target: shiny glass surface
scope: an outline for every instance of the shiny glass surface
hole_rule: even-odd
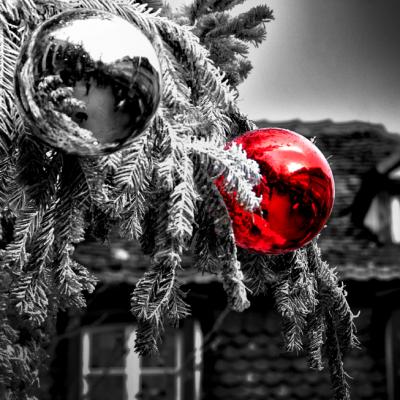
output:
[[[64,12],[46,21],[35,30],[23,48],[17,67],[15,83],[17,99],[24,115],[32,125],[35,134],[51,145],[63,149],[68,152],[83,155],[94,155],[103,154],[120,148],[127,140],[132,139],[141,134],[149,124],[159,105],[161,93],[161,71],[156,53],[149,40],[138,27],[119,17],[103,11],[81,9]]]
[[[128,352],[125,335],[125,332],[123,328],[116,328],[116,329],[94,332],[91,334],[90,349],[90,357],[89,364],[90,368],[104,368],[119,367],[123,368],[125,364],[125,359]]]
[[[223,196],[232,220],[236,243],[240,247],[262,253],[269,254],[280,254],[300,248],[309,242],[319,233],[326,223],[332,210],[334,199],[334,179],[328,163],[323,155],[313,143],[301,135],[284,129],[274,128],[267,128],[249,132],[234,140],[237,144],[241,144],[248,157],[258,162],[262,176],[261,182],[253,189],[258,196],[263,195],[260,209],[254,212],[246,211],[237,201],[234,195],[226,194],[221,178],[216,183]]]
[[[141,389],[140,393],[136,396],[138,400],[172,400],[176,399],[176,379],[175,375],[171,374],[149,374],[147,375],[141,375],[140,379],[141,383]]]
[[[159,353],[155,355],[141,357],[140,362],[142,369],[151,368],[175,368],[178,362],[177,357],[177,330],[174,328],[166,328],[163,341],[159,346]]]
[[[88,382],[88,395],[83,398],[90,400],[126,400],[126,386],[125,382],[126,378],[124,375],[109,375],[92,375],[87,378]]]

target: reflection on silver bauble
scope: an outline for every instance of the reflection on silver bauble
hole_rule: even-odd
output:
[[[103,11],[82,9],[64,12],[46,21],[35,30],[23,48],[16,68],[15,85],[17,101],[23,114],[31,125],[34,133],[45,142],[69,153],[81,155],[99,155],[116,150],[142,133],[149,124],[159,105],[161,94],[161,69],[156,53],[149,40],[136,26],[121,18]]]

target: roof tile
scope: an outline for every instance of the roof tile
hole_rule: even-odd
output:
[[[308,368],[305,353],[296,354],[292,353],[288,358],[280,348],[281,337],[278,332],[271,334],[266,331],[260,321],[278,318],[274,311],[260,312],[253,310],[244,311],[242,319],[233,313],[229,314],[226,320],[227,324],[223,324],[217,334],[230,338],[235,345],[227,343],[217,348],[211,356],[215,361],[214,366],[208,361],[206,374],[210,375],[212,395],[212,400],[249,399],[305,400],[314,399],[322,400],[331,398],[332,393],[328,371],[317,372]],[[351,386],[352,400],[374,400],[385,397],[386,387],[385,377],[379,368],[382,359],[370,353],[367,339],[361,349],[350,353],[345,359],[345,368],[352,375]],[[251,322],[260,329],[256,334],[261,349],[250,358],[248,356],[248,345],[242,340],[236,341],[235,336],[247,336],[250,343],[253,339],[254,333],[247,333],[243,326]],[[241,328],[240,332],[232,334],[225,331],[225,326],[229,326],[231,316]],[[371,318],[365,315],[363,319],[356,320],[356,324],[360,321],[359,327],[370,333]],[[261,345],[260,337],[263,337],[265,346]],[[272,352],[263,350],[274,348]],[[218,389],[212,389],[215,384]]]

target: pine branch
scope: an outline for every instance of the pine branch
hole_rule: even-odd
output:
[[[38,365],[43,365],[47,358],[42,346],[44,346],[43,340],[40,335],[36,334],[36,337],[26,340],[25,341],[24,345],[14,343],[10,350],[9,358],[11,362],[13,374],[10,375],[11,381],[7,388],[7,395],[6,399],[31,400],[39,400],[31,393],[35,392],[35,388],[38,386],[39,374],[38,368],[35,367]]]
[[[145,331],[150,335],[146,336],[141,330],[139,333],[139,341],[136,342],[136,347],[141,354],[151,353],[154,349],[154,344],[158,342],[159,335],[165,321],[175,324],[182,318],[188,315],[189,311],[187,306],[182,299],[183,294],[180,288],[180,284],[177,279],[177,269],[179,269],[181,264],[182,244],[179,240],[171,235],[172,229],[170,225],[176,223],[170,214],[168,204],[171,197],[160,193],[160,208],[157,213],[155,244],[154,251],[152,257],[152,266],[151,270],[145,273],[142,279],[139,280],[132,295],[131,304],[131,310],[141,323],[145,323],[144,327],[151,327]],[[165,160],[160,160],[161,165]]]
[[[228,139],[231,139],[244,133],[253,130],[257,128],[257,127],[253,121],[249,120],[246,116],[241,113],[237,111],[238,112],[231,113],[230,112],[229,117],[231,121],[231,134]]]
[[[136,1],[131,1],[131,3],[138,3],[142,4],[151,10],[157,10],[161,9],[164,5],[162,0],[134,0]]]
[[[80,158],[79,163],[85,179],[91,203],[95,205],[101,209],[105,211],[108,209],[109,199],[107,186],[105,184],[105,174],[103,170],[103,166],[98,159],[90,158]]]
[[[249,75],[253,67],[251,63],[248,59],[241,56],[236,56],[235,59],[225,63],[221,63],[221,68],[225,71],[227,80],[231,86],[236,87],[244,81]]]
[[[43,213],[42,210],[38,210],[34,204],[30,203],[25,209],[21,211],[16,220],[14,228],[14,235],[15,239],[6,247],[5,251],[4,264],[16,263],[20,266],[24,265],[27,259],[27,245],[32,238],[34,234],[39,228],[42,218]]]
[[[232,63],[238,55],[244,57],[248,55],[249,51],[249,45],[242,40],[230,37],[226,38],[222,37],[217,39],[209,40],[210,41],[205,40],[205,43],[210,52],[210,56],[225,72],[227,64]]]
[[[354,316],[346,300],[346,293],[343,287],[338,285],[337,278],[334,272],[323,262],[319,284],[319,288],[321,295],[321,302],[325,309],[331,312],[341,349],[343,353],[354,347],[358,347],[358,341],[355,334]]]
[[[308,256],[306,249],[301,249],[292,254],[289,254],[281,258],[289,263],[283,270],[275,285],[274,296],[278,310],[283,319],[283,330],[286,346],[289,351],[301,351],[304,342],[308,352],[310,367],[317,369],[322,369],[321,352],[321,347],[323,343],[323,335],[325,331],[323,315],[325,309],[320,300],[320,293],[315,268]]]
[[[46,277],[44,271],[30,271],[21,275],[17,281],[11,286],[10,296],[15,302],[14,306],[17,312],[23,317],[28,319],[32,327],[38,327],[44,323],[47,316],[48,306],[49,302],[48,301]]]
[[[197,0],[190,8],[192,27],[176,24],[132,0],[90,0],[66,2],[62,0],[25,0],[0,3],[0,153],[5,154],[0,163],[0,174],[10,174],[0,181],[1,220],[2,274],[7,284],[0,282],[0,317],[8,322],[0,327],[0,369],[6,371],[7,392],[25,399],[40,358],[39,353],[48,335],[57,307],[84,306],[83,290],[94,290],[94,280],[87,269],[73,261],[74,245],[84,239],[87,223],[92,236],[106,238],[111,223],[118,222],[125,236],[138,238],[151,256],[151,267],[138,283],[132,295],[132,310],[139,322],[136,349],[142,354],[155,352],[166,324],[177,325],[189,312],[178,278],[183,250],[190,245],[196,228],[195,248],[203,269],[219,273],[231,308],[241,311],[249,306],[245,283],[257,294],[273,286],[277,307],[284,319],[284,333],[289,349],[299,349],[304,340],[313,368],[321,369],[321,349],[325,334],[336,398],[347,399],[348,395],[341,358],[344,351],[355,344],[353,317],[335,275],[321,260],[316,248],[308,246],[306,258],[304,251],[280,257],[249,257],[241,270],[228,211],[214,182],[217,177],[223,178],[227,192],[237,193],[237,198],[249,209],[256,210],[260,201],[251,189],[260,179],[257,163],[247,159],[245,152],[236,145],[222,151],[226,138],[252,129],[254,125],[237,109],[235,87],[250,71],[247,42],[259,43],[265,36],[264,23],[274,18],[267,6],[256,7],[234,18],[226,12],[243,0]],[[95,159],[66,156],[29,136],[15,106],[13,76],[22,38],[40,22],[61,11],[75,8],[88,8],[108,11],[133,23],[140,28],[153,44],[160,59],[164,83],[161,107],[148,131],[131,142],[127,148],[109,156]],[[76,137],[76,144],[91,154],[93,143],[90,133],[71,123],[68,113],[85,105],[73,98],[72,89],[64,86],[59,76],[45,78],[39,85],[38,96],[52,116],[45,120],[51,139],[58,143],[61,125]],[[11,346],[10,354],[24,361],[1,361],[4,346]],[[18,342],[23,328],[32,341],[22,344]],[[226,76],[212,63],[211,58],[226,72]],[[14,312],[12,324],[6,313]],[[12,178],[18,172],[18,183]],[[191,31],[199,34],[200,40]]]
[[[116,151],[116,152],[100,157],[100,164],[102,164],[104,173],[107,177],[113,176],[124,161],[122,151]]]
[[[14,237],[14,233],[15,215],[11,210],[7,209],[3,209],[0,213],[0,251],[4,249],[7,245],[13,241]]]
[[[139,280],[133,293],[131,303],[133,313],[143,326],[151,326],[151,334],[145,342],[140,343],[140,339],[136,343],[136,348],[140,354],[146,354],[151,353],[154,349],[154,343],[158,343],[161,330],[165,320],[171,323],[176,324],[178,320],[187,316],[189,312],[188,307],[182,300],[182,291],[180,290],[176,275],[176,270],[180,264],[180,255],[168,249],[156,253],[153,258],[152,270],[145,273],[144,277]]]
[[[62,309],[73,306],[79,308],[85,307],[85,300],[83,296],[83,290],[93,291],[96,280],[84,267],[80,266],[71,258],[74,251],[74,245],[84,240],[86,225],[85,218],[85,214],[88,210],[90,205],[89,198],[89,190],[87,186],[83,172],[77,159],[72,156],[64,156],[63,161],[63,169],[60,180],[60,188],[58,194],[58,201],[56,206],[54,257],[55,281],[59,295],[58,303]],[[84,277],[80,274],[84,271]]]
[[[52,15],[47,12],[45,5],[50,2],[43,0],[22,0],[18,3],[8,0],[13,5],[10,7],[14,8],[14,12],[21,15],[21,20],[25,23],[31,27],[36,25],[41,22],[43,18],[48,18]],[[53,6],[59,2],[56,0],[50,0]],[[59,11],[62,9],[58,8],[59,9],[53,11]]]
[[[187,314],[187,308],[180,300],[181,295],[178,283],[176,279],[176,269],[180,266],[182,247],[182,237],[178,238],[173,235],[178,232],[173,228],[180,224],[182,220],[174,221],[181,216],[179,209],[172,211],[176,214],[169,214],[168,199],[164,197],[164,201],[160,201],[161,206],[157,218],[157,230],[155,240],[155,248],[152,260],[152,270],[146,273],[144,277],[138,282],[132,297],[132,311],[139,319],[147,321],[155,326],[159,326],[167,315],[174,321]],[[165,155],[156,162],[156,179],[164,190],[170,189],[172,194],[167,197],[178,207],[177,201],[179,196],[179,185],[175,185],[174,180],[175,172],[179,178],[184,171],[184,178],[189,179],[192,172],[178,167],[179,163],[173,163],[173,159],[182,156],[181,150],[178,150],[176,140],[170,127],[165,126],[165,122],[159,116],[156,120],[156,124],[160,129],[160,134],[156,150]],[[174,187],[178,188],[178,192],[174,192]],[[166,186],[165,182],[170,182]],[[185,202],[184,207],[188,206]]]
[[[84,286],[82,285],[80,277],[77,274],[74,268],[77,264],[71,257],[73,250],[71,247],[66,247],[63,251],[60,262],[58,264],[55,273],[55,280],[57,285],[58,295],[57,301],[59,304],[60,309],[64,310],[68,308],[73,307],[80,309],[86,307],[86,301],[83,295]],[[90,277],[91,283],[89,294],[93,291],[97,281],[93,276]],[[80,267],[81,271],[85,267]]]
[[[4,22],[0,22],[0,105],[2,109],[4,107],[3,102],[4,102],[3,98],[4,66],[4,28],[5,30],[4,26],[3,28]],[[7,144],[5,142],[4,138],[8,139],[7,131],[4,131],[6,130],[0,128],[1,129],[0,142],[0,148],[2,152],[6,153],[8,148]],[[4,125],[1,117],[0,122],[0,126]],[[1,17],[5,18],[2,15]]]
[[[54,231],[55,205],[53,202],[44,213],[41,222],[40,227],[34,235],[31,242],[30,251],[27,264],[23,267],[25,271],[31,271],[35,270],[41,273],[46,267],[50,258],[50,254],[54,238]]]
[[[215,233],[213,216],[209,214],[209,209],[203,200],[199,206],[199,211],[197,215],[197,229],[193,239],[194,244],[195,268],[199,270],[203,273],[206,272],[214,274],[217,274],[221,266],[217,254],[217,238]],[[201,183],[197,182],[198,188],[201,188],[208,184],[206,180]]]
[[[16,276],[10,290],[10,297],[15,303],[15,308],[21,316],[26,317],[32,324],[32,326],[39,326],[44,323],[48,312],[48,304],[49,280],[47,267],[50,259],[50,254],[54,237],[54,204],[44,212],[40,227],[35,233],[32,238],[31,248],[25,264],[22,269],[15,270]]]
[[[28,200],[33,200],[37,205],[44,204],[51,202],[55,194],[62,161],[61,155],[55,150],[34,138],[35,137],[24,135],[19,142],[19,151],[17,163],[17,179],[19,183],[24,189]]]
[[[161,114],[155,116],[153,129],[157,132],[157,138],[155,142],[153,151],[155,166],[153,180],[155,188],[166,193],[170,193],[174,186],[174,177],[177,165],[173,162],[178,159],[174,150],[176,147],[176,137],[171,126]]]
[[[347,375],[344,370],[343,366],[342,357],[339,340],[337,334],[332,318],[329,312],[325,314],[326,330],[326,350],[330,369],[331,381],[334,393],[334,400],[350,400],[349,386],[347,382]]]
[[[4,156],[2,160],[0,160],[0,209],[9,209],[22,208],[22,206],[25,201],[24,197],[25,197],[21,187],[17,183],[14,178],[15,176],[15,167],[13,164],[13,160],[8,156]]]
[[[146,186],[151,176],[153,166],[152,165],[152,161],[150,157],[149,138],[149,134],[144,134],[135,141],[133,141],[127,149],[122,152],[123,162],[116,170],[114,175],[112,176],[113,182],[113,189],[117,192],[127,192],[135,194],[142,191],[143,186]]]
[[[272,268],[273,263],[270,256],[255,254],[250,254],[243,250],[239,252],[239,259],[242,264],[242,268],[245,279],[244,281],[250,292],[254,295],[266,294],[273,286],[277,281],[278,277]]]
[[[250,307],[250,303],[247,298],[247,289],[244,283],[244,277],[241,268],[240,262],[236,260],[232,260],[228,263],[224,263],[222,269],[222,280],[223,286],[228,298],[228,303],[231,309],[235,311],[241,312]]]
[[[110,199],[108,207],[110,209],[114,208],[114,217],[120,218],[120,232],[123,237],[134,239],[140,239],[144,230],[142,226],[145,216],[151,203],[151,190],[155,176],[157,154],[171,151],[168,131],[164,129],[164,124],[163,119],[160,115],[156,115],[152,125],[142,137],[137,140],[132,142],[129,147],[122,151],[122,157],[125,161],[116,170],[114,174],[109,177],[113,186],[110,186]],[[171,171],[167,171],[167,175],[158,178],[167,180],[166,188],[172,186],[172,178]],[[155,145],[156,138],[158,145]]]
[[[207,272],[216,275],[220,274],[222,265],[219,256],[220,251],[214,224],[215,222],[213,218],[208,213],[209,209],[206,205],[203,208],[208,216],[200,220],[203,226],[200,224],[195,237],[194,254],[196,258],[195,267],[203,273]]]
[[[58,250],[55,254],[56,258],[63,249],[71,243],[75,244],[81,242],[84,238],[85,228],[84,213],[89,209],[90,205],[89,189],[85,180],[85,177],[78,161],[74,156],[70,156],[64,155],[62,171],[60,177],[59,189],[57,195],[56,214],[55,233]]]
[[[157,253],[157,257],[160,264],[153,265],[152,271],[146,272],[143,278],[138,281],[132,299],[132,310],[135,316],[142,320],[155,321],[157,326],[163,320],[165,312],[169,303],[171,295],[173,294],[173,288],[176,281],[176,268],[180,262],[178,254],[166,250],[163,254]]]
[[[141,247],[143,253],[149,255],[153,254],[155,250],[156,222],[156,206],[149,206],[148,210],[145,213],[141,225],[141,234],[139,240]],[[152,202],[149,204],[153,204],[156,202]]]
[[[169,215],[169,220],[168,233],[182,246],[186,248],[193,234],[193,228],[196,210],[196,201],[198,200],[199,196],[195,190],[193,176],[193,163],[187,155],[182,155],[179,166],[177,169],[178,176],[178,183],[174,188],[170,196],[169,205],[171,211]]]
[[[0,151],[9,154],[12,142],[23,129],[22,120],[18,114],[14,100],[14,73],[23,34],[23,28],[20,23],[18,15],[13,15],[12,10],[8,9],[6,5],[3,5],[4,9],[0,11],[0,112]]]
[[[187,70],[192,73],[190,84],[193,91],[192,95],[194,96],[206,94],[219,106],[228,110],[233,110],[237,108],[234,99],[235,97],[231,90],[223,81],[223,77],[220,72],[211,62],[208,58],[208,53],[199,43],[199,39],[191,33],[187,27],[178,25],[164,18],[153,18],[154,23],[163,39],[171,48],[176,58],[182,62]]]
[[[322,358],[322,348],[324,344],[325,324],[325,320],[323,314],[323,310],[321,306],[317,304],[315,311],[307,315],[307,325],[305,345],[305,349],[308,356],[308,363],[311,369],[314,369],[320,371],[323,369]]]
[[[20,175],[27,171],[19,171],[21,164],[16,164],[16,158],[22,154],[17,140],[26,134],[24,124],[15,104],[14,83],[14,72],[22,41],[33,21],[39,21],[36,6],[28,0],[13,2],[7,0],[0,5],[0,150],[3,154],[1,193],[3,239],[6,245],[2,268],[2,277],[8,286],[1,289],[1,297],[7,296],[7,309],[3,311],[12,314],[12,327],[7,315],[2,315],[2,333],[0,333],[0,349],[7,349],[8,366],[0,366],[1,374],[5,379],[6,384],[2,393],[6,398],[33,399],[29,394],[38,381],[38,365],[44,360],[44,355],[41,329],[35,329],[44,322],[48,312],[47,277],[44,267],[49,255],[49,248],[52,240],[51,223],[51,211],[43,215],[45,207],[39,206],[43,200],[39,196],[38,204],[26,200],[25,188],[29,190],[31,185],[22,179],[24,188],[15,178],[18,170]],[[47,175],[44,179],[42,196],[46,197],[49,180]],[[29,163],[37,159],[37,153],[33,152],[25,161]],[[18,343],[20,335],[25,338],[23,344]],[[38,270],[29,271],[25,269],[33,269],[38,266]],[[24,322],[17,314],[23,315]],[[42,179],[41,173],[36,179]],[[27,197],[32,198],[30,192]]]
[[[215,0],[194,0],[192,4],[189,6],[187,6],[187,10],[189,17],[191,23],[193,24],[200,17],[209,11]]]
[[[284,272],[280,274],[274,287],[274,296],[277,308],[283,319],[283,332],[286,346],[289,351],[298,351],[302,349],[303,335],[307,327],[307,316],[314,310],[317,303],[314,294],[314,283],[309,274],[307,262],[304,252],[300,250],[290,253],[281,257],[281,262],[287,262]]]
[[[265,38],[265,28],[259,25],[269,22],[273,19],[273,12],[265,5],[259,5],[229,20],[225,25],[216,27],[206,35],[213,37],[217,37],[233,35],[240,39],[249,41],[246,35],[246,33],[256,29],[260,35],[258,37],[253,37],[250,39],[256,43],[254,44],[260,44]]]
[[[147,36],[152,30],[149,17],[158,15],[158,12],[152,10],[145,4],[140,4],[139,2],[132,0],[120,0],[116,1],[100,0],[80,0],[82,1],[77,1],[73,4],[75,8],[81,7],[79,8],[95,9],[107,11],[115,15],[118,15],[140,27]]]
[[[216,241],[215,252],[220,264],[220,273],[223,286],[228,298],[228,303],[232,310],[238,311],[242,311],[250,306],[247,296],[243,273],[242,274],[240,263],[237,259],[237,251],[232,227],[228,211],[222,197],[213,182],[208,181],[208,185],[202,187],[202,192],[203,198],[207,198],[207,202],[208,212],[213,213],[215,236]]]
[[[258,183],[260,177],[258,164],[253,160],[247,159],[245,151],[234,143],[229,148],[225,150],[216,147],[215,143],[200,140],[189,143],[189,149],[197,156],[199,160],[196,164],[197,167],[207,171],[211,178],[214,179],[221,175],[225,178],[221,181],[228,193],[233,193],[237,198],[241,204],[249,210],[253,210],[257,208],[261,199],[256,196],[252,189],[253,186]]]
[[[1,29],[0,54],[0,90],[4,91],[1,97],[6,96],[11,99],[13,98],[14,90],[14,72],[16,63],[19,55],[19,51],[21,43],[21,37],[24,30],[18,29],[20,20],[16,19],[12,20],[4,11],[1,14],[0,25]]]
[[[244,0],[195,0],[191,5],[186,7],[186,12],[192,25],[197,22],[195,21],[212,13],[226,11],[227,11],[244,2]]]
[[[214,0],[213,3],[213,10],[218,11],[227,11],[233,8],[238,5],[242,4],[246,0]]]
[[[208,49],[209,49],[212,42],[214,38],[208,35],[209,32],[218,27],[226,25],[231,18],[229,13],[225,12],[219,12],[213,11],[202,16],[196,23],[194,27],[194,32],[199,38],[201,43]]]
[[[166,106],[170,108],[175,112],[180,112],[191,107],[190,103],[191,93],[190,89],[186,83],[186,72],[172,53],[170,48],[164,43],[157,34],[154,38],[154,43],[160,62],[162,72],[163,90],[162,101]]]
[[[320,313],[315,315],[316,318],[323,318],[325,325],[326,342],[325,344],[331,378],[335,399],[345,400],[350,398],[349,391],[349,387],[346,378],[346,374],[343,368],[342,358],[347,350],[358,345],[358,341],[355,335],[354,315],[352,313],[346,300],[346,294],[343,289],[338,284],[338,280],[334,270],[331,270],[321,259],[320,251],[314,239],[313,241],[307,248],[307,255],[310,269],[316,276],[318,289],[318,293],[320,304],[319,309]],[[321,339],[320,337],[322,328],[320,325],[314,345],[314,349],[317,353],[314,362],[311,358],[311,363],[320,368],[320,363],[318,362]]]
[[[252,68],[252,64],[247,57],[248,49],[247,42],[257,46],[266,38],[265,23],[274,19],[272,11],[265,5],[256,6],[238,16],[232,17],[228,11],[236,5],[243,2],[242,0],[236,1],[225,0],[219,1],[214,0],[209,2],[199,15],[193,18],[193,9],[196,13],[196,3],[186,8],[187,22],[181,15],[177,20],[178,22],[193,25],[192,30],[199,38],[202,45],[210,51],[209,57],[224,73],[225,80],[231,88],[235,88],[246,79]]]
[[[224,110],[218,107],[215,107],[215,103],[205,95],[198,103],[198,108],[201,113],[203,121],[207,121],[207,127],[203,128],[204,132],[201,136],[197,135],[199,139],[203,138],[206,140],[212,138],[216,142],[221,144],[225,144],[226,139],[230,132],[230,126],[231,122],[228,117]]]
[[[137,329],[136,328],[135,351],[141,356],[154,355],[158,353],[158,346],[162,339],[161,336],[164,330],[164,326],[155,326],[147,320],[140,320]]]
[[[120,227],[120,233],[122,237],[129,239],[140,240],[143,234],[144,230],[142,225],[148,208],[148,199],[142,192],[138,192],[136,195],[128,196],[124,203],[128,204],[124,210],[121,214]],[[150,182],[148,182],[145,187],[142,188],[144,191],[149,190]]]
[[[355,332],[354,316],[346,300],[346,293],[343,287],[339,286],[338,279],[335,271],[329,268],[327,264],[321,260],[320,251],[315,240],[307,247],[307,254],[311,270],[315,272],[320,300],[325,313],[330,312],[332,316],[342,352],[344,353],[349,349],[358,346],[358,341]]]

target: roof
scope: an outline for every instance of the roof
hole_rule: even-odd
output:
[[[373,168],[383,159],[396,151],[400,151],[400,135],[388,133],[382,125],[361,122],[335,123],[329,120],[309,123],[298,120],[282,122],[258,121],[258,127],[279,127],[292,130],[309,137],[315,137],[317,146],[328,159],[335,179],[336,196],[334,209],[326,228],[322,231],[319,241],[324,259],[332,266],[336,267],[341,279],[367,280],[372,279],[387,280],[400,278],[400,246],[392,243],[384,244],[374,242],[368,232],[352,223],[350,208],[359,189],[364,175]],[[84,243],[79,246],[76,257],[80,262],[88,266],[103,279],[109,282],[121,281],[135,283],[148,267],[149,259],[141,253],[139,246],[135,243],[114,239],[112,244]],[[207,282],[216,278],[212,275],[202,274],[191,269],[192,260],[187,256],[183,262],[190,267],[182,272],[183,281]]]
[[[93,241],[80,243],[75,252],[74,257],[77,261],[86,266],[102,281],[112,284],[121,282],[135,284],[149,268],[150,264],[150,257],[142,252],[139,244],[135,241],[129,241],[119,238],[116,234],[111,236],[111,240],[103,243]],[[182,282],[207,283],[218,279],[215,275],[205,273],[203,274],[193,270],[191,266],[193,263],[193,258],[186,254],[182,259],[184,268],[177,272]]]
[[[260,121],[258,126],[277,126],[295,131],[308,137],[315,137],[317,146],[328,159],[334,175],[336,195],[334,209],[326,228],[322,232],[319,239],[319,244],[322,250],[322,254],[329,264],[336,267],[342,279],[351,279],[362,280],[373,279],[388,280],[400,277],[400,246],[392,243],[382,244],[371,239],[371,235],[365,229],[355,226],[351,219],[351,207],[360,188],[364,176],[375,167],[383,159],[391,155],[396,151],[400,152],[400,135],[388,133],[382,125],[359,122],[337,123],[327,120],[311,123],[305,123],[297,120],[286,122],[273,123],[265,121]]]
[[[310,399],[327,400],[332,398],[332,390],[327,365],[322,372],[309,369],[305,352],[286,352],[282,342],[280,318],[276,312],[264,308],[257,311],[254,309],[240,313],[231,312],[226,318],[211,342],[212,357],[213,361],[208,361],[204,379],[208,379],[205,389],[208,393],[205,397],[217,400],[234,399],[274,399],[297,400]],[[386,380],[383,371],[384,358],[383,354],[375,352],[371,335],[371,310],[363,310],[357,322],[363,341],[362,347],[349,353],[344,360],[344,366],[352,378],[349,380],[352,399],[381,399],[386,397]]]

